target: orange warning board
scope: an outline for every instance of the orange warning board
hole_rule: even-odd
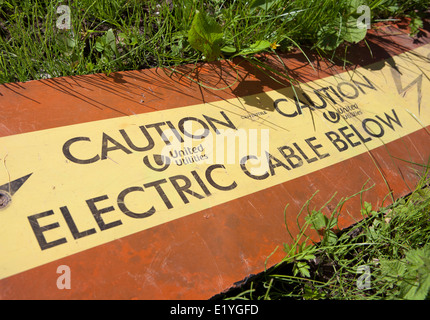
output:
[[[341,196],[349,196],[373,185],[371,192],[362,192],[366,198],[381,202],[389,192],[396,197],[406,194],[418,179],[416,164],[427,164],[430,155],[428,127],[430,123],[427,92],[430,92],[430,44],[414,45],[409,39],[395,37],[396,50],[392,56],[352,70],[322,68],[313,72],[322,72],[294,86],[280,86],[255,73],[249,73],[249,66],[241,64],[231,66],[216,64],[202,67],[200,75],[186,73],[186,68],[173,76],[157,69],[117,73],[110,77],[98,75],[51,79],[20,84],[5,84],[0,88],[2,111],[0,133],[0,194],[2,201],[0,212],[0,298],[151,299],[208,298],[226,289],[249,274],[262,271],[266,259],[277,245],[290,241],[284,225],[284,208],[288,203],[287,222],[294,234],[296,216],[301,206],[319,189],[314,202],[321,207],[336,191]],[[345,206],[339,221],[345,227],[360,219],[358,199]],[[70,272],[70,286],[65,288],[58,285],[58,267]],[[277,252],[269,263],[277,263],[281,256]],[[209,86],[226,89],[210,91]],[[409,46],[399,51],[399,43]],[[298,71],[299,76],[306,77],[307,72]]]

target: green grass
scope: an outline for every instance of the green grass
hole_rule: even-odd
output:
[[[267,299],[275,300],[284,299],[306,299],[359,300],[406,299],[417,300],[430,298],[430,191],[428,187],[430,182],[429,170],[427,169],[414,192],[404,198],[399,199],[389,207],[376,209],[369,203],[363,202],[361,210],[363,219],[352,227],[337,233],[331,231],[337,228],[337,216],[342,206],[349,199],[343,199],[336,207],[330,218],[324,216],[320,210],[309,210],[311,199],[303,207],[301,214],[307,214],[305,225],[301,226],[302,233],[294,239],[293,245],[284,245],[285,259],[275,266],[251,280],[241,287],[217,296],[216,298],[256,300]],[[322,237],[320,242],[313,244],[306,244],[307,232],[311,228],[321,231]],[[352,196],[360,196],[361,193]]]
[[[208,59],[228,58],[235,55],[249,56],[257,52],[276,49],[285,51],[294,46],[310,47],[322,54],[330,53],[340,45],[357,41],[363,38],[363,32],[357,32],[354,22],[358,15],[355,11],[359,4],[368,4],[371,9],[373,21],[405,16],[412,17],[413,32],[417,32],[422,23],[421,19],[429,6],[429,0],[396,1],[392,0],[291,0],[209,0],[203,1],[189,0],[181,1],[159,0],[83,0],[79,1],[27,0],[0,0],[0,83],[23,81],[52,77],[140,69],[144,68],[173,66]],[[199,24],[193,23],[199,12],[202,18],[216,29],[216,41],[209,41],[209,52],[197,43],[203,39],[189,38],[190,30],[199,30]],[[56,9],[62,4],[69,5],[71,13],[71,30],[58,29],[56,23],[60,16]],[[210,39],[203,34],[204,41]]]

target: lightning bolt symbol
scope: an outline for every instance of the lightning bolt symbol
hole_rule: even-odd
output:
[[[418,97],[417,101],[418,107],[418,114],[420,115],[422,96],[422,81],[423,75],[421,74],[414,80],[405,87],[403,87],[401,79],[401,73],[398,69],[398,68],[394,66],[391,70],[392,75],[398,92],[399,94],[404,96],[409,89],[416,85],[417,87],[417,93]]]

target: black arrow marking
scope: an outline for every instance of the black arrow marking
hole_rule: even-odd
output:
[[[1,190],[8,192],[12,197],[18,190],[26,181],[33,173],[31,173],[27,175],[10,182],[0,186],[0,190]]]

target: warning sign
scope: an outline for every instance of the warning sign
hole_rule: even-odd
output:
[[[0,279],[5,278],[41,265],[210,208],[308,174],[362,154],[412,133],[430,125],[430,111],[425,96],[430,90],[429,44],[413,51],[394,57],[390,63],[382,62],[375,68],[363,68],[296,86],[244,97],[130,116],[97,121],[8,136],[0,138],[0,155],[3,165],[0,171],[0,189],[3,193],[4,204],[0,209]]]

